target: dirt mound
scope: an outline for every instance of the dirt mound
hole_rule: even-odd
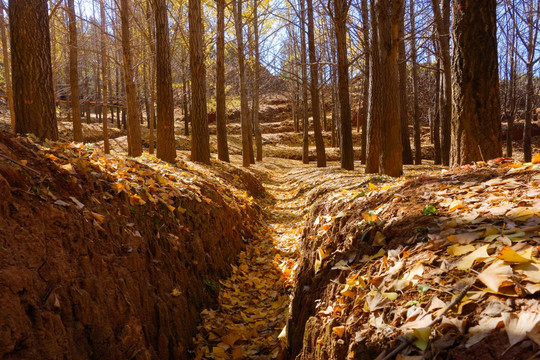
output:
[[[312,189],[319,200],[313,205],[301,242],[302,260],[296,274],[294,295],[287,327],[289,348],[284,357],[292,359],[380,359],[404,342],[405,346],[388,358],[394,359],[396,355],[435,357],[454,359],[520,359],[532,357],[538,349],[535,324],[540,324],[540,310],[538,306],[538,280],[533,277],[540,238],[540,165],[504,164],[508,160],[502,159],[489,165],[467,166],[458,171],[436,176],[422,176],[401,184],[390,183],[388,178],[371,178],[355,189],[325,195]],[[530,319],[527,326],[516,321],[522,318]]]
[[[205,167],[182,160],[172,167],[145,156],[136,160],[98,154],[97,150],[79,145],[52,143],[37,147],[32,141],[0,132],[0,325],[0,357],[5,358],[136,359],[165,358],[186,359],[201,310],[214,304],[219,287],[218,279],[228,274],[236,255],[258,230],[258,211],[247,193],[263,195],[252,177],[224,168],[211,172]],[[240,189],[230,186],[220,172],[234,178],[246,186]]]

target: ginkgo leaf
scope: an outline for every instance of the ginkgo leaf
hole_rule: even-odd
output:
[[[460,270],[468,270],[472,267],[476,260],[477,261],[482,261],[488,258],[489,258],[489,254],[487,252],[488,247],[489,249],[489,245],[485,245],[483,246],[478,248],[474,251],[468,255],[463,258],[462,259],[458,264],[457,267]]]
[[[498,257],[508,263],[513,263],[517,264],[531,262],[532,260],[531,258],[527,258],[519,254],[513,249],[510,247],[506,246],[501,250],[499,255]]]
[[[502,313],[502,317],[504,321],[505,326],[510,345],[512,346],[523,340],[527,337],[527,333],[531,331],[540,321],[540,313],[536,312],[528,311],[522,311],[518,314],[506,312]]]
[[[498,327],[500,323],[503,323],[503,317],[497,317],[496,318],[490,317],[481,317],[477,325],[473,327],[469,328],[469,339],[467,340],[466,347],[468,348],[475,344],[479,342],[490,334]]]
[[[379,231],[377,231],[373,242],[372,245],[375,246],[385,246],[386,244],[386,237]]]
[[[431,329],[430,327],[427,327],[423,328],[413,329],[413,334],[415,335],[416,339],[414,343],[412,343],[422,351],[426,350],[429,342],[429,338],[431,333]]]
[[[361,215],[366,222],[371,223],[369,222],[374,223],[378,221],[378,215],[371,211],[369,212],[365,212],[361,213]]]
[[[213,355],[219,357],[217,358],[227,359],[228,357],[226,350],[221,347],[217,346],[214,346],[212,350]]]
[[[450,204],[448,209],[451,213],[452,212],[459,209],[463,207],[463,202],[460,200],[453,200]]]
[[[481,233],[477,232],[473,232],[471,233],[463,233],[452,235],[447,236],[448,241],[455,243],[464,244],[469,244],[475,240],[479,239],[481,235]]]
[[[456,256],[460,256],[471,252],[475,250],[476,248],[472,245],[463,245],[455,244],[447,248],[447,252],[451,255]]]
[[[333,333],[335,333],[340,339],[344,334],[345,330],[345,326],[337,326],[332,328]]]
[[[525,221],[532,217],[540,212],[531,208],[523,207],[518,207],[511,210],[506,213],[506,216],[513,218],[514,220],[521,221]]]
[[[496,260],[478,275],[478,279],[484,283],[487,287],[493,291],[497,292],[501,284],[509,278],[513,273],[511,266],[507,265],[504,261],[500,260]]]
[[[391,300],[387,297],[378,292],[372,292],[366,296],[365,301],[364,309],[369,312],[372,312],[385,308],[387,304],[389,304]]]

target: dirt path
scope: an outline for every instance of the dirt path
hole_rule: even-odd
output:
[[[298,249],[298,242],[302,235],[305,221],[311,206],[322,193],[341,191],[358,187],[366,183],[366,177],[357,172],[344,171],[335,166],[319,169],[314,165],[302,166],[298,161],[271,158],[250,168],[263,178],[265,188],[270,195],[261,206],[264,208],[265,228],[261,230],[261,239],[248,239],[246,250],[239,255],[237,266],[233,266],[233,271],[230,278],[220,281],[219,307],[214,310],[204,310],[201,315],[203,319],[196,340],[195,359],[276,359],[281,350],[284,340],[280,340],[280,335],[285,325],[292,290],[293,278],[299,256]]]

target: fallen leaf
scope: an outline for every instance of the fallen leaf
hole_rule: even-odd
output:
[[[499,325],[499,324],[503,322],[503,318],[501,317],[494,318],[490,317],[484,317],[479,319],[478,325],[473,327],[469,328],[469,338],[466,343],[466,348],[468,348],[475,344],[479,342],[493,332]]]
[[[531,331],[540,321],[540,313],[528,311],[522,311],[518,314],[506,312],[502,313],[502,317],[505,325],[507,336],[508,336],[510,345],[512,346],[523,340],[527,337],[527,333]]]
[[[475,250],[476,249],[473,245],[467,244],[469,245],[463,245],[455,244],[447,248],[447,252],[451,255],[456,256],[460,256],[471,252]]]
[[[512,248],[507,246],[502,249],[498,257],[508,263],[512,263],[517,264],[531,262],[532,260],[533,259],[527,258],[519,254],[513,249]]]
[[[484,283],[487,287],[493,291],[497,292],[501,284],[514,274],[513,273],[511,266],[507,265],[501,260],[496,260],[478,275],[478,279]]]
[[[337,326],[332,328],[332,330],[340,339],[344,334],[345,330],[345,326]]]
[[[472,267],[476,260],[477,261],[482,261],[488,258],[489,258],[489,254],[487,252],[489,245],[485,245],[483,246],[478,248],[473,252],[461,259],[461,260],[456,267],[460,270],[468,270]]]
[[[414,343],[413,344],[421,350],[424,351],[427,347],[429,342],[429,338],[431,333],[431,329],[430,327],[427,327],[423,328],[413,329],[413,334],[415,335],[416,339]]]

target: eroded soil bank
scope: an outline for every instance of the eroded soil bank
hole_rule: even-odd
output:
[[[0,136],[0,358],[11,359],[93,358],[104,359],[187,358],[201,310],[215,303],[219,279],[229,274],[230,266],[247,241],[259,231],[260,210],[254,203],[253,198],[266,193],[254,176],[236,167],[220,164],[207,168],[182,160],[174,168],[149,158],[130,159],[101,155],[97,149],[66,143],[54,143],[38,146],[30,140],[2,132]]]

